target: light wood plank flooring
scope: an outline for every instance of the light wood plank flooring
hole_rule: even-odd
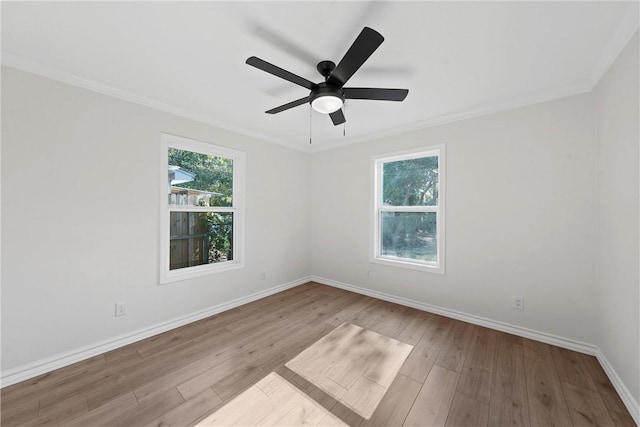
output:
[[[314,283],[309,283],[220,314],[6,388],[1,391],[1,426],[194,426],[273,372],[303,392],[339,420],[353,426],[448,425],[578,426],[601,425],[634,426],[634,422],[595,358],[526,339]],[[287,362],[344,322],[350,323],[408,344],[414,347],[371,417],[367,420],[286,366]]]
[[[284,366],[315,385],[328,394],[366,419],[370,418],[398,373],[400,368],[413,348],[413,346],[349,323],[344,323],[306,349]]]
[[[334,415],[277,374],[272,372],[253,386],[246,390],[220,409],[198,423],[197,427],[221,426],[225,427],[234,426],[335,426],[349,427]]]

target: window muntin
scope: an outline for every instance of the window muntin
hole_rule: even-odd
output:
[[[171,135],[162,134],[161,223],[161,271],[160,282],[164,283],[194,277],[243,266],[243,232],[244,174],[245,154],[238,151]]]
[[[444,147],[440,146],[432,149],[394,154],[374,159],[374,228],[372,261],[387,264],[444,273],[444,228],[443,213],[444,199],[443,195],[444,183]]]

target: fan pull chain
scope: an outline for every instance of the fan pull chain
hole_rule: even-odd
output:
[[[346,137],[346,119],[345,122],[343,124],[343,137]],[[343,105],[343,112],[346,118],[346,101]]]
[[[309,144],[312,144],[312,109],[310,104],[309,109],[309,113],[310,111],[309,118],[310,116],[309,125]]]

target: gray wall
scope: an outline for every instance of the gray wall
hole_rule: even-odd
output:
[[[312,197],[312,273],[321,277],[453,310],[589,343],[594,341],[593,331],[595,252],[593,177],[596,142],[591,95],[587,94],[536,105],[315,154],[312,159],[311,193]],[[368,263],[371,240],[372,190],[371,156],[441,143],[446,144],[446,275]],[[525,296],[525,311],[511,309],[511,297],[517,295]]]
[[[640,401],[640,327],[639,308],[640,269],[639,232],[639,116],[639,74],[638,37],[637,33],[601,81],[595,92],[597,110],[598,142],[597,192],[595,193],[597,205],[597,286],[596,290],[597,312],[597,344],[626,385],[636,401]]]
[[[2,76],[2,244],[2,368],[3,372],[177,318],[307,276],[309,271],[308,155],[79,88],[5,67]],[[159,206],[160,136],[161,131],[245,151],[247,155],[246,268],[159,286]],[[128,315],[114,318],[114,302],[127,301]],[[267,280],[262,280],[262,272],[267,272]]]
[[[598,346],[637,403],[639,399],[638,262],[638,39],[636,35],[594,92],[312,154],[303,153],[6,67],[2,76],[2,372],[14,371],[138,331],[313,275],[404,298]],[[246,151],[247,164],[246,268],[239,270],[158,286],[159,211],[159,136],[161,131]],[[446,145],[446,275],[370,264],[372,175],[371,156],[442,143]],[[127,301],[128,315],[114,318],[114,302]],[[511,296],[525,296],[525,311],[511,309]]]

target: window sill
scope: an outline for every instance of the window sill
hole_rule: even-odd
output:
[[[204,266],[199,266],[189,267],[173,271],[163,274],[159,281],[160,284],[165,284],[211,275],[244,268],[244,263],[231,261],[218,264],[211,264]]]
[[[395,258],[379,257],[373,257],[369,260],[373,263],[385,265],[393,267],[402,268],[440,274],[445,274],[444,265],[429,264],[413,262],[409,260],[400,258],[394,259]]]

